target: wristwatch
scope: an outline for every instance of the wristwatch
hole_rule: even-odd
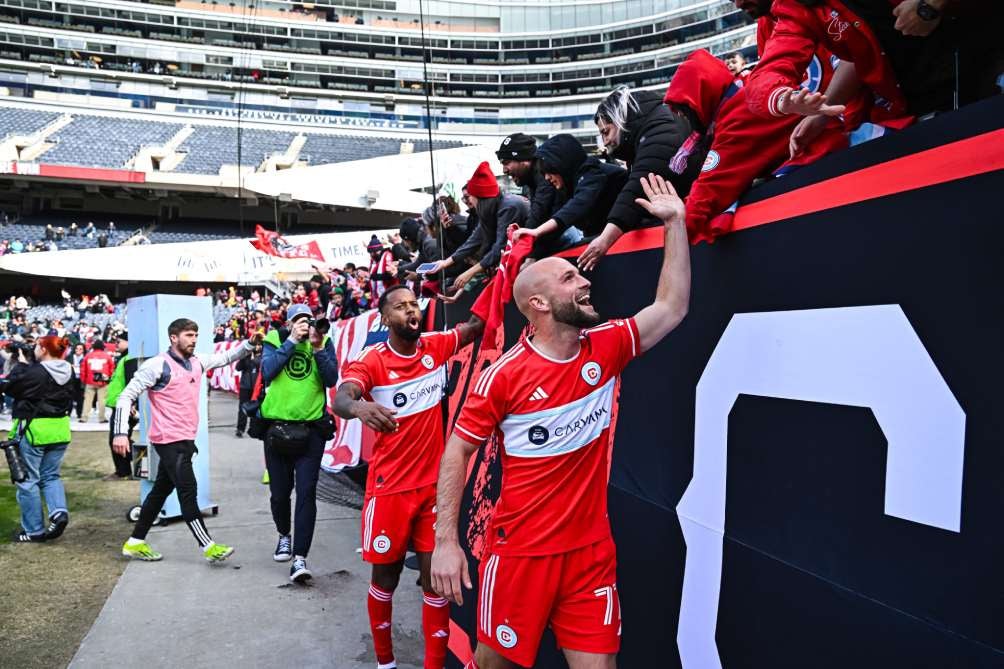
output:
[[[941,17],[941,11],[933,7],[926,2],[926,0],[919,0],[916,9],[917,14],[923,21],[934,21]]]

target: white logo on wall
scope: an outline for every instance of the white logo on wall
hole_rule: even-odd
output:
[[[581,370],[581,378],[587,383],[592,386],[596,386],[600,380],[602,375],[602,370],[599,364],[593,361],[590,361],[583,366]]]
[[[426,368],[431,370],[435,364],[433,357],[428,354],[424,354],[421,359],[421,364]]]
[[[715,637],[722,575],[726,504],[728,416],[739,394],[871,408],[888,442],[884,510],[887,515],[959,533],[960,527],[965,427],[965,415],[899,305],[740,314],[732,317],[697,384],[693,477],[676,509],[687,547],[677,642],[684,669],[721,668]]]
[[[514,630],[510,627],[506,625],[499,625],[496,630],[496,637],[500,645],[505,648],[510,649],[516,646],[518,642],[518,638]]]
[[[385,535],[381,534],[373,540],[373,548],[376,553],[383,554],[387,553],[391,547],[391,540]]]

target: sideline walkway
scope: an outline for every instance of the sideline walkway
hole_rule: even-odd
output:
[[[260,441],[234,438],[236,399],[224,393],[213,393],[210,398],[212,501],[219,505],[220,515],[206,519],[213,537],[236,547],[235,555],[218,567],[206,564],[186,526],[181,521],[152,529],[148,539],[165,557],[160,563],[130,563],[71,662],[72,669],[106,668],[110,666],[183,667],[222,666],[259,667],[289,666],[370,669],[376,666],[365,607],[370,571],[355,551],[359,544],[359,511],[318,502],[318,521],[308,563],[315,576],[309,586],[296,586],[288,581],[289,563],[275,563],[271,557],[277,537],[270,516],[267,487],[260,483],[263,467]],[[415,585],[416,572],[405,569],[395,600],[395,651],[400,669],[416,669],[422,665],[421,592]],[[123,518],[122,539],[127,539],[130,527]]]

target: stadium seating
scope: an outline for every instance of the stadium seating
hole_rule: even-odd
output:
[[[103,168],[123,168],[142,146],[164,144],[182,129],[182,124],[133,119],[116,119],[98,116],[75,115],[74,120],[50,138],[56,145],[38,158],[41,162]]]
[[[194,127],[194,132],[179,146],[179,151],[188,153],[175,171],[196,174],[217,174],[222,166],[226,164],[237,165],[237,130],[235,126],[220,127],[199,125]],[[296,133],[250,129],[243,129],[241,133],[241,164],[257,168],[270,154],[287,151]]]
[[[72,113],[73,120],[46,140],[55,145],[39,155],[38,160],[44,163],[120,169],[144,146],[164,145],[183,128],[184,124],[134,118],[116,118]],[[355,135],[306,134],[306,141],[297,158],[312,166],[400,154],[403,141],[411,141],[415,152],[428,151],[429,141]],[[192,125],[193,132],[176,149],[185,155],[173,171],[182,173],[216,175],[223,166],[237,164],[237,126]],[[241,131],[241,164],[257,169],[268,156],[287,151],[298,133],[246,128]],[[0,140],[12,134],[29,135],[61,117],[59,113],[3,106],[0,116]],[[462,141],[436,141],[432,145],[437,150],[464,146]]]
[[[13,134],[24,135],[33,133],[43,128],[60,117],[59,113],[16,108],[5,108],[0,116],[0,141]]]
[[[387,138],[336,135],[309,135],[299,156],[309,164],[314,165],[360,160],[400,153],[401,140]],[[435,141],[433,145],[435,150],[460,147],[464,143],[453,141]],[[428,140],[413,141],[415,152],[428,151]]]
[[[97,236],[102,232],[108,235],[108,246],[114,246],[126,240],[135,230],[118,230],[109,234],[106,228],[106,223],[102,222],[94,237],[90,239],[81,235],[64,237],[64,239],[56,242],[58,250],[97,248],[98,244]],[[20,239],[24,243],[41,241],[45,239],[45,223],[37,223],[20,221],[0,228],[0,238],[10,240]],[[68,223],[59,223],[67,227]],[[82,224],[78,220],[78,225]]]

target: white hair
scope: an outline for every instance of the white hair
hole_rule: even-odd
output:
[[[625,130],[628,116],[631,112],[639,110],[639,106],[627,85],[620,85],[601,102],[594,117],[594,121],[601,119],[614,125],[622,134]]]

